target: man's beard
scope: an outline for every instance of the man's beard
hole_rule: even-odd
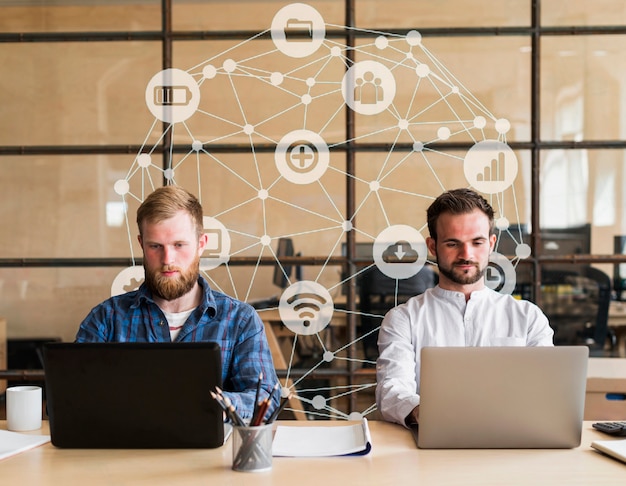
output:
[[[151,270],[145,267],[146,281],[148,289],[156,296],[168,301],[171,301],[181,297],[191,291],[198,279],[199,273],[199,265],[200,259],[198,258],[184,271],[178,267],[168,266],[161,267],[157,270]],[[165,271],[179,271],[178,277],[165,277],[160,274]]]
[[[485,268],[481,270],[478,263],[463,260],[456,262],[451,266],[446,268],[439,265],[439,272],[454,283],[461,285],[470,285],[476,283],[484,276]],[[458,264],[466,265],[470,264],[473,265],[476,270],[475,272],[457,271],[454,266]]]

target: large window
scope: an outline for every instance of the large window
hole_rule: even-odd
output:
[[[409,227],[425,239],[425,208],[443,190],[472,184],[483,191],[498,211],[499,249],[516,271],[511,291],[536,302],[552,316],[563,343],[573,339],[563,323],[564,309],[578,308],[593,328],[599,293],[580,282],[590,267],[608,279],[611,297],[620,299],[624,265],[626,160],[623,50],[626,37],[626,6],[616,0],[598,2],[543,0],[420,1],[312,0],[290,13],[288,1],[56,1],[48,3],[0,1],[0,171],[3,183],[0,198],[0,317],[6,318],[9,339],[54,338],[71,341],[81,320],[93,306],[111,295],[116,279],[125,269],[141,264],[141,249],[137,246],[134,213],[143,196],[165,182],[183,185],[200,196],[207,215],[226,229],[231,240],[226,264],[205,263],[206,276],[214,287],[251,303],[270,302],[286,289],[273,284],[276,271],[284,271],[289,284],[300,280],[318,283],[333,301],[333,319],[318,332],[301,333],[275,326],[285,360],[279,369],[299,386],[320,390],[302,398],[312,414],[369,413],[374,376],[363,354],[359,282],[375,259],[370,246],[389,228]],[[200,100],[190,113],[178,108],[173,120],[159,114],[165,70],[177,69],[171,90],[193,80]],[[481,184],[489,174],[468,171],[471,150],[482,142],[498,141],[494,161],[507,167],[503,185]],[[322,157],[326,171],[303,175],[288,164],[308,164],[307,157]],[[293,253],[277,256],[279,239],[291,239]],[[183,89],[176,94],[186,104],[191,91]],[[272,38],[278,24],[285,38]],[[307,34],[317,47],[303,47]]]

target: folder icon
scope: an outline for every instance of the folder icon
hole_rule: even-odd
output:
[[[288,41],[310,42],[313,38],[313,22],[309,20],[302,20],[291,18],[286,23],[284,28],[285,38]]]

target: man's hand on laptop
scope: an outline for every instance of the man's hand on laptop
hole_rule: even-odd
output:
[[[405,419],[405,424],[409,427],[414,424],[418,424],[419,420],[419,406],[418,404]]]

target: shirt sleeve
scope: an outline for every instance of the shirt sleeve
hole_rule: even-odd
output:
[[[75,338],[75,342],[83,343],[100,342],[105,342],[107,341],[105,328],[107,320],[105,307],[103,303],[92,309],[80,325]]]
[[[272,356],[266,336],[264,326],[257,313],[252,308],[248,316],[237,324],[241,327],[239,335],[233,349],[232,358],[224,385],[224,393],[231,401],[242,418],[247,419],[252,418],[259,374],[263,374],[260,401],[271,395],[271,402],[266,413],[266,417],[278,406],[280,399],[280,386],[275,390],[278,379],[274,368]]]
[[[528,322],[529,322],[527,338],[527,346],[553,346],[553,340],[554,332],[549,323],[548,319],[538,306],[528,302],[529,309],[528,312]]]
[[[411,324],[409,316],[405,309],[396,308],[388,312],[383,321],[378,337],[379,355],[377,363],[377,377],[376,396],[377,406],[384,420],[398,423],[406,427],[405,418],[420,402],[420,398],[417,392],[416,369],[416,349],[412,337]]]

